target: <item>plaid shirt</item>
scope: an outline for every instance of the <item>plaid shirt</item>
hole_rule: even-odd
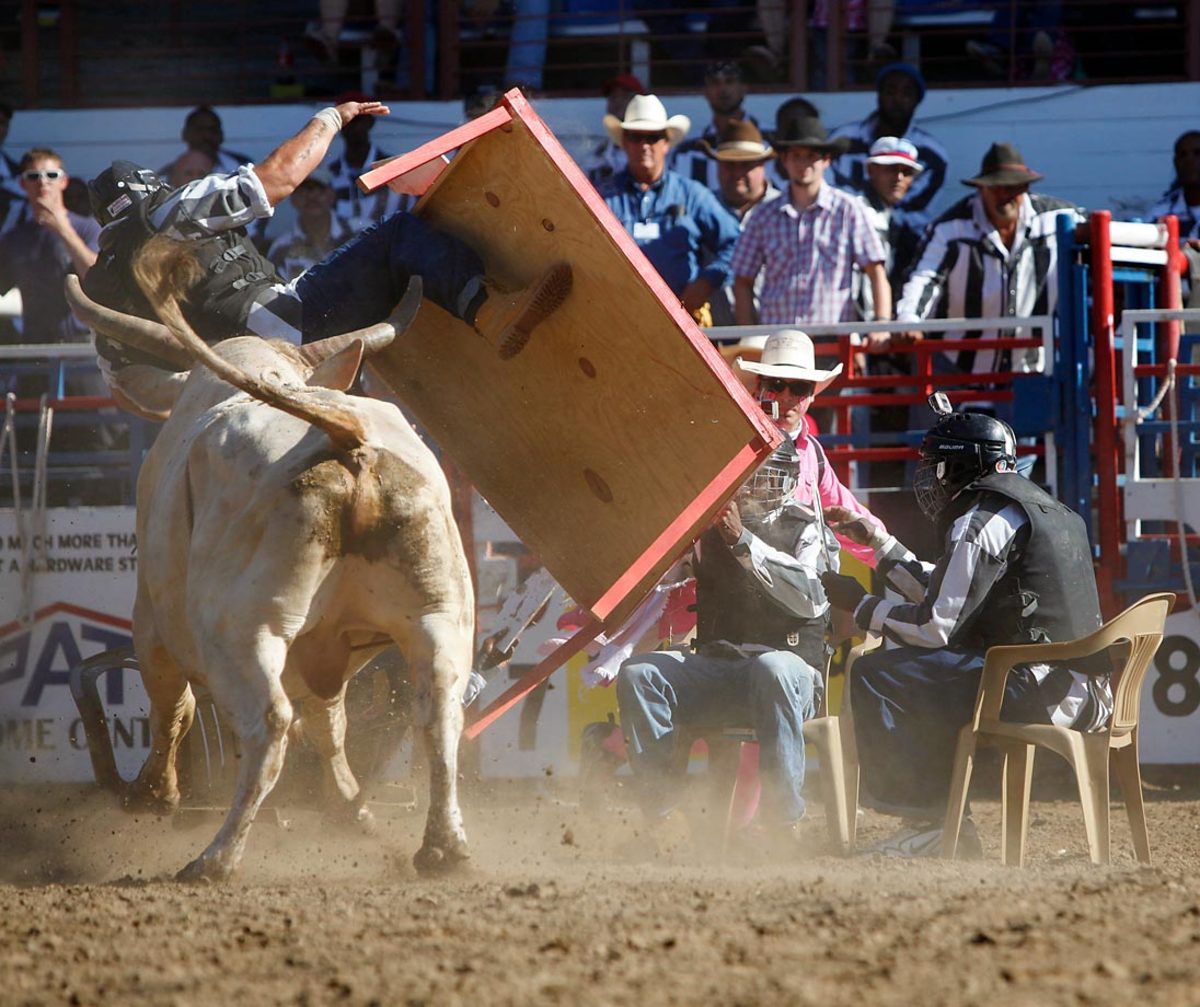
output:
[[[831,323],[856,319],[857,315],[853,294],[854,267],[863,268],[874,262],[885,262],[886,253],[862,202],[855,196],[822,184],[813,205],[798,211],[786,194],[757,210],[745,227],[734,252],[732,265],[734,276],[753,278],[765,269],[759,309],[760,324]]]

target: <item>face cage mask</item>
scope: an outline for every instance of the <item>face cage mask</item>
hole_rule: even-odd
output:
[[[935,522],[942,511],[952,498],[943,481],[946,465],[945,461],[922,457],[919,461],[914,476],[913,486],[918,505],[927,518]]]
[[[750,477],[738,492],[739,506],[751,514],[766,514],[778,509],[788,499],[793,495],[798,481],[797,466],[793,464],[780,463],[768,458]]]

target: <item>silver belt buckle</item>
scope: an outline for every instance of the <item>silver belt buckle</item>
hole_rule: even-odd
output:
[[[790,632],[787,636],[786,641],[789,646],[797,646],[800,641],[800,634],[797,632]]]

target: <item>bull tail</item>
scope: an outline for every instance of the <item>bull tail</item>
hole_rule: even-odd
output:
[[[137,667],[132,646],[107,651],[92,657],[71,668],[68,677],[70,690],[79,712],[95,777],[101,788],[113,792],[123,799],[129,788],[117,770],[114,751],[98,686],[98,677],[116,669]]]
[[[221,379],[257,399],[307,422],[324,432],[338,448],[349,451],[359,447],[365,439],[365,431],[355,410],[339,396],[330,395],[325,390],[288,388],[245,372],[214,352],[198,335],[184,317],[181,305],[189,289],[202,279],[202,268],[185,243],[159,235],[148,241],[135,260],[133,270],[139,286],[156,308],[162,320],[189,352]]]

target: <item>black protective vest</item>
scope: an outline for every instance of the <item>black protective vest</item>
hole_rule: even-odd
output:
[[[721,640],[736,644],[759,644],[796,653],[814,668],[824,669],[827,618],[803,619],[783,609],[762,590],[753,576],[744,569],[716,529],[709,528],[700,539],[699,561],[695,568],[697,591],[697,646]],[[780,520],[752,531],[770,546],[792,555],[807,522],[804,517],[787,513]]]
[[[243,228],[187,242],[204,273],[183,304],[184,316],[201,337],[211,343],[243,333],[250,308],[261,291],[280,280],[272,264],[257,249]],[[148,222],[148,216],[171,194],[164,190],[139,203],[125,218],[102,232],[98,258],[84,281],[85,292],[93,299],[109,307],[155,320],[157,316],[132,275],[132,264],[136,255],[155,232]]]
[[[970,501],[979,490],[997,494],[1018,504],[1030,520],[1030,538],[990,594],[981,617],[967,627],[965,639],[951,641],[951,645],[982,649],[995,645],[1066,641],[1084,636],[1102,625],[1092,555],[1084,523],[1078,514],[1045,492],[1035,483],[1015,473],[991,473],[974,482],[963,495]]]

